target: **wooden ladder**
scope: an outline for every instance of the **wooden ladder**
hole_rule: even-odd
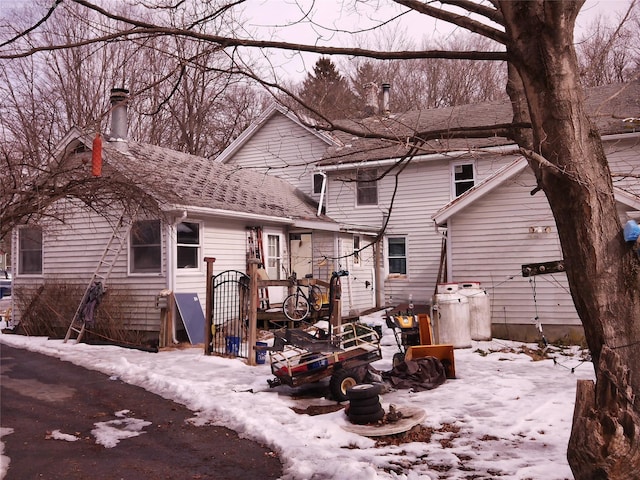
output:
[[[101,294],[100,292],[104,292],[105,285],[122,250],[127,241],[128,236],[133,224],[131,219],[135,217],[135,214],[130,217],[123,213],[114,228],[111,236],[106,246],[95,270],[90,279],[66,333],[64,343],[71,339],[74,333],[76,334],[75,341],[79,343],[87,329],[84,314],[85,306],[92,295]]]
[[[254,227],[248,229],[248,258],[253,259],[257,259],[260,263],[258,268],[266,269],[264,257],[264,250],[262,238],[262,229],[259,227]],[[270,308],[268,288],[259,288],[258,293],[258,300],[262,309],[266,309]]]

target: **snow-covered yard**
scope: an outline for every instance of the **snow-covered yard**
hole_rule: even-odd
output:
[[[342,409],[319,415],[305,414],[309,406],[336,405],[332,400],[298,392],[284,386],[270,389],[266,380],[272,378],[269,365],[247,366],[243,360],[204,356],[201,348],[175,349],[152,353],[110,346],[64,343],[60,340],[2,334],[0,342],[42,353],[97,370],[186,405],[194,412],[194,422],[224,425],[269,446],[279,454],[284,464],[284,479],[443,479],[560,480],[573,478],[566,459],[566,448],[571,428],[576,383],[577,379],[594,377],[592,364],[584,361],[585,352],[576,347],[550,348],[547,353],[551,358],[535,361],[530,353],[537,345],[507,341],[473,342],[472,348],[455,350],[456,379],[449,380],[434,390],[415,392],[404,390],[387,392],[381,398],[386,410],[391,405],[424,408],[426,417],[414,433],[403,441],[363,437],[342,428],[350,425]],[[390,370],[392,356],[398,350],[392,332],[384,326],[382,342],[383,359],[372,365],[380,371]],[[381,313],[362,318],[367,324],[383,324]],[[50,441],[64,441],[72,432],[62,432]],[[135,417],[135,404],[129,407]]]

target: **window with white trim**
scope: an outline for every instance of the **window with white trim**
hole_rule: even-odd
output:
[[[181,222],[176,226],[177,244],[177,269],[198,269],[200,265],[201,239],[200,233],[201,229],[199,223],[191,222]]]
[[[130,269],[131,273],[160,273],[162,261],[161,230],[160,220],[144,220],[134,222],[131,230],[130,239]]]
[[[357,172],[357,205],[378,205],[377,170],[373,169],[369,169],[367,170],[361,170]]]
[[[29,226],[18,229],[18,247],[19,251],[18,270],[20,274],[31,275],[35,275],[42,274],[43,270],[43,241],[42,228],[35,226]]]
[[[388,273],[391,275],[407,275],[407,252],[406,237],[398,237],[387,237],[387,247],[388,269]]]
[[[318,173],[314,173],[313,176],[312,180],[313,184],[313,193],[314,195],[318,195],[322,193],[322,188],[324,177],[322,174]]]
[[[461,195],[475,185],[475,168],[473,163],[456,163],[452,165],[453,171],[452,178],[453,176],[453,189],[456,198]]]
[[[353,238],[353,264],[356,265],[360,265],[360,236],[358,235],[354,235]]]

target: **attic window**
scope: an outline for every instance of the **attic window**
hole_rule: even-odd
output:
[[[318,173],[314,173],[313,176],[313,194],[317,195],[321,194],[322,190],[322,186],[324,177],[323,175]]]
[[[455,193],[455,197],[457,197],[473,187],[475,183],[475,169],[473,163],[457,163],[452,166],[453,170],[453,188]]]
[[[374,170],[365,170],[357,172],[357,205],[377,205],[378,201],[377,176],[377,170],[373,169]]]

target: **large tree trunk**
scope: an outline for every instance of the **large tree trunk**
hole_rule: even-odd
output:
[[[582,1],[499,1],[505,19],[508,55],[522,82],[522,92],[527,99],[532,127],[532,154],[528,158],[553,211],[563,251],[570,290],[592,354],[596,373],[596,386],[580,383],[568,456],[574,476],[578,479],[639,479],[640,451],[640,373],[634,371],[640,364],[640,313],[640,289],[638,285],[638,258],[624,241],[617,210],[609,168],[599,135],[585,111],[573,41],[574,23]]]

